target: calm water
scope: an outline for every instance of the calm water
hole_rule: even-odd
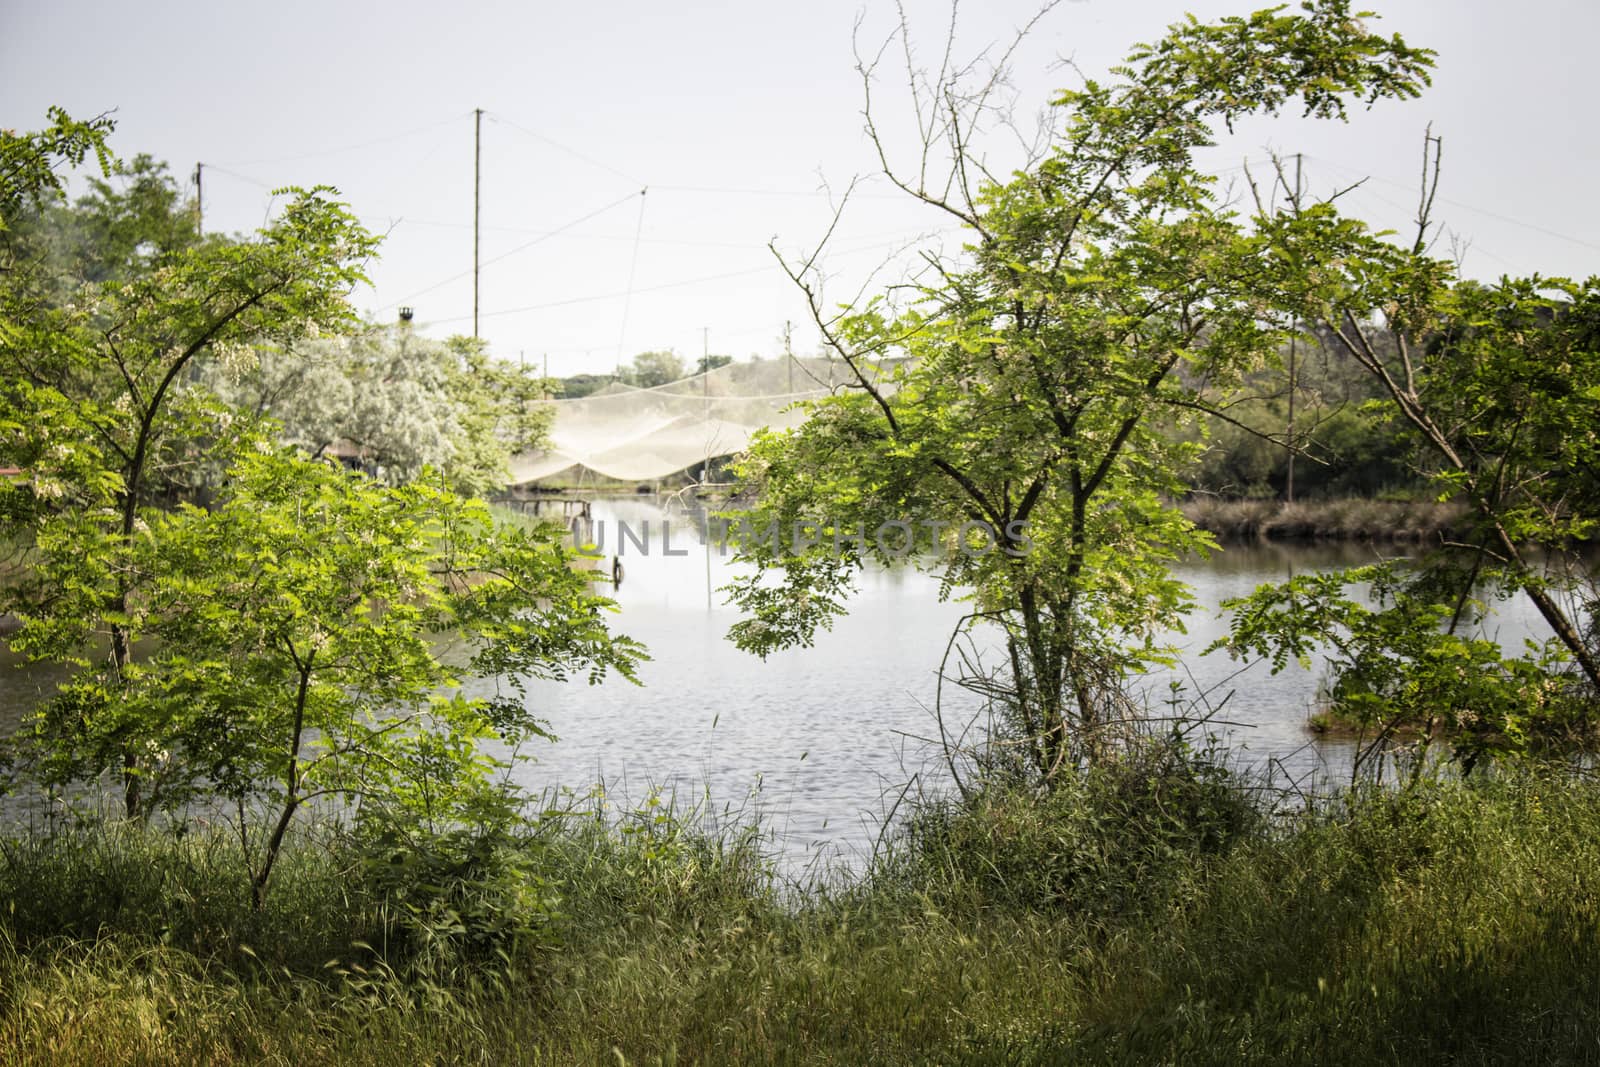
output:
[[[702,552],[682,515],[674,521],[672,548],[690,548],[688,555],[664,557],[658,528],[663,514],[648,503],[625,500],[597,503],[595,517],[606,522],[606,552],[616,552],[615,524],[620,520],[636,531],[651,520],[650,556],[626,544],[614,627],[645,643],[654,658],[640,669],[641,687],[615,679],[600,685],[540,685],[530,693],[535,708],[559,736],[521,776],[528,786],[585,788],[602,780],[620,805],[657,789],[696,799],[708,793],[714,809],[760,810],[793,861],[816,855],[857,856],[870,845],[909,781],[937,789],[947,781],[942,761],[925,739],[937,734],[932,714],[938,665],[964,606],[939,601],[936,580],[907,570],[863,574],[849,613],[811,647],[777,654],[764,661],[735,649],[724,636],[738,615],[706,592],[734,573],[727,560]],[[1211,730],[1239,762],[1305,783],[1347,776],[1354,746],[1347,742],[1313,743],[1305,728],[1321,672],[1292,665],[1275,677],[1264,663],[1245,670],[1222,654],[1199,654],[1227,630],[1214,605],[1297,573],[1373,561],[1376,549],[1362,546],[1229,548],[1212,559],[1180,569],[1201,604],[1176,642],[1186,650],[1184,670],[1143,680],[1150,705],[1161,707],[1177,679],[1190,697],[1203,690],[1217,715]],[[1535,621],[1519,604],[1506,606],[1496,621],[1502,640],[1518,643]],[[952,723],[963,706],[946,685],[946,720]]]
[[[683,515],[673,519],[672,548],[688,554],[668,557],[661,552],[661,511],[648,501],[618,500],[596,504],[595,518],[606,521],[607,553],[616,552],[615,525],[620,519],[636,531],[652,522],[648,556],[629,543],[623,550],[624,580],[614,596],[620,608],[612,627],[645,643],[653,658],[640,669],[640,686],[615,678],[600,685],[539,683],[530,690],[530,702],[560,740],[527,749],[537,760],[520,771],[521,783],[536,790],[568,788],[580,794],[602,781],[615,805],[637,803],[656,789],[693,802],[708,797],[714,813],[761,814],[793,865],[818,856],[851,860],[870,848],[884,817],[910,782],[934,790],[946,784],[942,761],[926,739],[934,735],[935,672],[964,606],[939,601],[936,581],[908,570],[863,574],[849,614],[819,636],[814,647],[776,654],[764,662],[734,648],[724,637],[737,615],[706,592],[732,575],[728,560],[703,553]],[[1185,669],[1176,675],[1189,697],[1204,689],[1218,714],[1212,729],[1238,762],[1306,783],[1347,776],[1353,745],[1312,742],[1304,727],[1321,671],[1293,666],[1274,677],[1263,663],[1243,671],[1224,656],[1199,654],[1227,629],[1214,605],[1290,575],[1373,560],[1370,547],[1234,547],[1180,570],[1202,605],[1187,621]],[[0,719],[10,719],[53,684],[57,671],[11,668],[15,658],[0,652]],[[1530,610],[1518,601],[1500,607],[1497,636],[1509,645],[1540,629]],[[975,700],[946,686],[947,723],[976,710]],[[1174,675],[1142,680],[1151,706],[1164,704]]]

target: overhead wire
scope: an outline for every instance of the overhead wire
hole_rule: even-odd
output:
[[[617,356],[619,365],[622,358],[628,321],[628,317],[636,275],[645,209],[647,188],[640,191],[640,201],[633,246],[628,275],[627,289],[623,302],[620,320]]]
[[[650,286],[570,298],[484,312],[480,312],[480,318],[496,317],[614,299],[634,294],[656,292],[765,273],[779,270],[776,263],[770,262],[763,265],[658,284]],[[887,249],[903,248],[906,241],[892,241],[839,249],[836,255],[843,257]],[[427,320],[432,324],[443,324],[469,320],[472,316],[466,315]]]
[[[629,295],[627,289],[607,293],[563,299],[480,313],[480,318],[496,317],[615,299]],[[720,273],[633,289],[632,294],[655,292],[764,273],[777,269],[771,265]],[[471,315],[428,320],[432,324],[442,324],[468,320]]]
[[[225,165],[238,166],[251,166],[298,161],[355,151],[398,140],[409,138],[459,120],[468,112],[451,115],[421,126],[363,141],[332,148],[279,157],[230,161]],[[207,167],[219,165],[207,163]]]
[[[747,250],[752,247],[753,242],[711,241],[700,241],[666,238],[643,239],[643,243],[689,247],[717,248]],[[471,223],[460,223],[405,217],[407,225],[461,229],[472,229]],[[554,231],[512,226],[482,226],[482,231],[553,236]],[[589,233],[569,235],[577,239],[618,242],[633,242],[637,238],[630,234],[604,234]],[[364,215],[364,219],[388,218],[386,216]]]
[[[1366,196],[1402,213],[1412,213],[1416,210],[1415,205],[1408,206],[1386,196],[1373,189],[1362,187],[1358,195]],[[1469,250],[1484,256],[1512,269],[1516,269],[1515,264],[1474,243]]]
[[[524,126],[497,112],[485,112],[491,121],[509,127],[530,137],[545,143],[581,161],[626,180],[631,184],[643,186],[647,184],[641,179],[606,163],[595,159],[552,138]]]
[[[1546,227],[1452,198],[1440,196],[1437,200],[1487,217],[1593,250],[1600,251],[1600,243],[1583,239]],[[1366,174],[1355,168],[1321,157],[1307,156],[1305,158],[1348,174],[1369,177],[1378,182],[1415,192],[1416,185],[1379,175]]]
[[[276,187],[259,179],[251,177],[227,168],[222,165],[201,161],[201,165],[209,171],[216,172],[261,188],[270,192]]]
[[[605,213],[627,202],[636,196],[643,197],[643,191],[629,194],[568,223],[478,264],[476,269],[501,261]],[[473,270],[469,268],[399,299],[377,310],[385,310],[402,305],[413,299],[472,274]],[[457,321],[453,319],[435,321]]]

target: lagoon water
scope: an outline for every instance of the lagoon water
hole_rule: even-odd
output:
[[[535,759],[517,771],[521,784],[535,791],[584,793],[603,782],[613,811],[640,804],[655,790],[731,821],[759,814],[792,871],[813,863],[856,862],[871,849],[885,818],[908,789],[940,790],[949,781],[933,737],[936,671],[964,605],[939,600],[936,580],[907,569],[861,575],[849,612],[809,648],[784,651],[762,661],[735,648],[724,636],[739,616],[714,591],[734,574],[729,560],[701,549],[689,516],[670,516],[647,498],[597,501],[594,518],[607,522],[607,555],[617,552],[616,523],[638,532],[651,521],[648,555],[630,541],[620,550],[625,579],[612,595],[619,606],[612,627],[646,644],[652,658],[639,669],[639,686],[616,677],[592,687],[583,680],[530,685],[529,703],[559,739],[525,748]],[[1402,549],[1352,545],[1318,546],[1235,546],[1179,569],[1200,603],[1176,641],[1185,651],[1181,670],[1140,680],[1147,704],[1162,714],[1176,680],[1186,701],[1203,691],[1216,716],[1208,728],[1237,764],[1310,788],[1347,777],[1354,748],[1350,742],[1313,742],[1303,724],[1314,703],[1321,670],[1293,665],[1274,677],[1265,663],[1244,668],[1221,654],[1199,654],[1227,629],[1215,605],[1296,573],[1356,564]],[[0,651],[0,730],[53,685],[61,672],[47,667],[14,668],[15,657]],[[1510,648],[1543,627],[1523,600],[1498,605],[1490,632]],[[977,699],[946,684],[945,721],[954,728],[977,711]],[[672,549],[687,554],[666,556],[659,529],[664,518],[672,522]]]
[[[760,813],[790,863],[854,861],[870,850],[884,820],[907,788],[944,789],[949,777],[932,739],[937,668],[964,606],[939,600],[936,580],[908,569],[863,574],[848,614],[807,648],[778,653],[764,662],[735,648],[724,636],[738,615],[713,592],[734,574],[729,561],[700,547],[688,516],[672,517],[672,557],[663,553],[659,526],[665,514],[650,502],[625,500],[597,501],[594,518],[607,522],[606,554],[617,553],[616,523],[638,532],[651,521],[650,554],[641,554],[631,540],[621,548],[625,579],[612,595],[620,607],[613,626],[646,644],[653,658],[639,671],[639,687],[614,678],[592,688],[581,681],[533,686],[529,699],[560,740],[537,748],[520,778],[529,788],[582,790],[603,781],[615,805],[639,804],[653,789],[690,801],[708,798],[713,815]],[[1216,717],[1208,728],[1236,763],[1307,788],[1348,777],[1354,744],[1312,741],[1304,723],[1314,703],[1321,670],[1291,665],[1275,677],[1266,663],[1242,668],[1224,654],[1200,655],[1227,628],[1215,605],[1296,573],[1368,562],[1403,550],[1360,545],[1294,546],[1236,546],[1180,569],[1200,603],[1176,641],[1185,651],[1181,670],[1141,680],[1147,703],[1162,715],[1177,680],[1186,702],[1203,691]],[[1501,607],[1494,623],[1509,646],[1539,628],[1531,612],[1516,602]],[[946,723],[954,726],[977,710],[975,698],[945,686]]]

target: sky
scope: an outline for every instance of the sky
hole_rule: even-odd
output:
[[[332,184],[385,244],[353,302],[377,322],[413,306],[418,329],[435,336],[472,332],[475,125],[481,127],[480,333],[496,356],[565,374],[608,371],[643,350],[774,356],[789,322],[796,353],[818,348],[807,305],[768,246],[801,258],[828,232],[840,193],[857,181],[822,258],[829,304],[869,294],[901,277],[909,256],[962,244],[946,216],[910,201],[887,184],[865,127],[856,47],[873,54],[896,27],[895,5],[878,0],[772,4],[752,0],[681,3],[465,3],[452,10],[411,0],[362,4],[0,0],[0,127],[38,129],[52,103],[80,118],[114,110],[118,154],[151,153],[185,183],[201,162],[206,230],[248,234],[272,214],[278,186]],[[1433,86],[1421,99],[1354,111],[1348,124],[1254,119],[1206,154],[1206,165],[1227,182],[1279,155],[1299,154],[1307,190],[1317,196],[1366,180],[1340,203],[1379,228],[1411,229],[1425,128],[1445,139],[1437,216],[1447,229],[1437,248],[1470,276],[1600,274],[1600,126],[1591,110],[1599,95],[1600,5],[1554,0],[1371,0],[1374,28],[1439,52]],[[1261,6],[1198,0],[1064,0],[1041,17],[1010,57],[1009,100],[1026,126],[1058,89],[1098,74],[1189,11],[1206,20]],[[994,0],[957,11],[954,55],[964,59],[1004,51],[1038,5]],[[905,95],[905,57],[891,50],[874,80],[874,110],[896,166],[915,167],[914,118]],[[949,4],[906,0],[915,64],[937,64],[952,16]],[[994,170],[1020,161],[1016,140],[999,130],[981,146]]]

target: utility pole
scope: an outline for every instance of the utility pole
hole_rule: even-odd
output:
[[[794,381],[793,377],[794,361],[792,350],[791,336],[792,324],[786,320],[784,331],[784,338],[787,372],[787,393],[792,396],[794,392]]]
[[[702,369],[706,440],[701,479],[701,517],[704,524],[704,551],[707,611],[713,610],[713,590],[711,572],[710,549],[711,530],[710,525],[710,512],[707,497],[710,475],[709,467],[711,443],[710,435],[709,356],[709,325],[703,328],[703,352]]]
[[[474,165],[473,280],[473,336],[475,340],[479,338],[479,279],[481,195],[481,121],[484,110],[478,107],[474,110],[475,126],[474,149]]]
[[[193,181],[196,189],[195,202],[195,223],[197,236],[203,235],[203,198],[202,181],[203,163],[196,162],[193,176]]]
[[[1294,482],[1296,451],[1294,427],[1296,384],[1296,366],[1298,331],[1298,320],[1294,322],[1295,332],[1291,336],[1288,371],[1288,418],[1286,431],[1289,449],[1286,485],[1286,503],[1294,504]],[[1292,207],[1298,215],[1301,199],[1302,153],[1296,153],[1295,183]]]

